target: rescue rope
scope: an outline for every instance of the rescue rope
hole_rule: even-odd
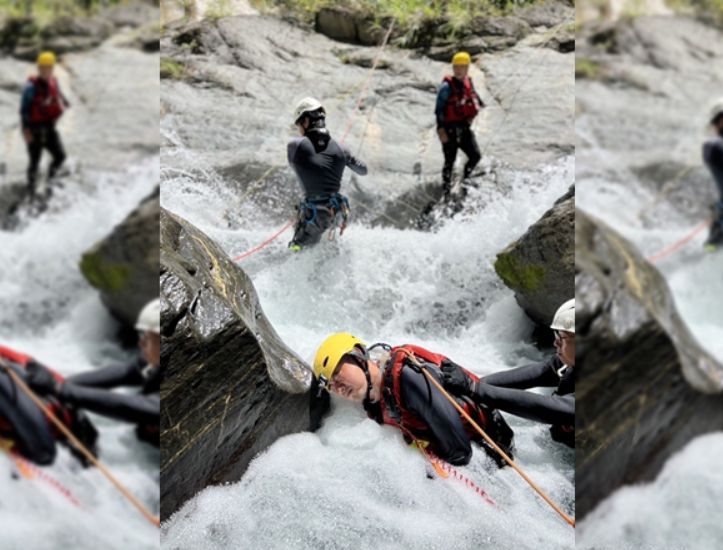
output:
[[[74,496],[72,492],[59,481],[44,471],[36,465],[23,457],[16,451],[8,448],[7,452],[9,456],[22,476],[31,480],[36,477],[46,483],[66,498],[70,503],[79,508],[82,506],[79,500]]]
[[[361,105],[366,96],[372,75],[376,70],[382,54],[388,42],[390,36],[394,27],[395,20],[393,18],[375,57],[359,95],[355,108],[350,117],[345,130],[340,141],[342,145],[351,129],[361,107]],[[261,250],[267,246],[294,224],[295,219],[292,219],[272,236],[261,244],[233,258],[233,262],[237,262]],[[256,183],[261,183],[270,173],[271,169]],[[244,198],[250,194],[252,190],[247,190]]]
[[[456,401],[431,374],[423,366],[410,351],[402,348],[413,363],[419,367],[424,374],[442,394],[455,408],[475,429],[485,440],[488,444],[494,448],[498,453],[543,499],[549,505],[571,526],[575,528],[575,519],[569,516],[542,491],[529,477],[496,443]]]
[[[649,262],[654,263],[673,254],[681,249],[696,237],[701,232],[711,225],[712,221],[709,219],[697,226],[690,232],[678,241],[659,252],[646,258]]]
[[[496,502],[480,487],[471,480],[459,472],[450,464],[444,461],[432,453],[426,451],[423,444],[407,429],[400,424],[399,426],[404,433],[414,441],[415,445],[429,462],[435,470],[442,478],[446,479],[451,475],[462,482],[473,490],[490,505],[496,506]]]
[[[43,412],[48,418],[73,445],[105,476],[126,499],[130,501],[147,520],[157,527],[161,527],[159,518],[155,516],[135,497],[131,494],[128,490],[77,438],[57,417],[53,412],[49,410],[36,394],[29,388],[22,378],[9,367],[4,361],[0,360],[2,367],[15,383]]]

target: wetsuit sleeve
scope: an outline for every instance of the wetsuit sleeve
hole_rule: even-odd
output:
[[[37,464],[42,465],[52,464],[56,455],[56,444],[43,413],[12,381],[7,375],[0,373],[0,416],[4,417],[11,424],[13,431],[13,439],[22,455]]]
[[[712,165],[717,166],[723,168],[723,140],[716,140],[716,142],[712,145],[710,153],[710,161]]]
[[[139,363],[137,361],[130,364],[114,366],[84,372],[67,378],[66,381],[75,385],[88,387],[105,388],[112,388],[120,386],[138,385],[142,385],[144,381],[140,369]]]
[[[30,112],[35,93],[34,85],[30,82],[28,82],[23,90],[21,101],[20,116],[21,114],[21,124],[23,129],[28,128],[30,124]]]
[[[368,171],[367,165],[362,161],[353,156],[349,150],[345,147],[342,147],[345,158],[345,162],[346,166],[359,175],[366,175]]]
[[[158,424],[160,420],[160,396],[156,394],[123,394],[103,389],[80,386],[66,381],[60,392],[60,398],[63,402],[72,404],[104,416],[127,422],[142,424]]]
[[[409,368],[404,368],[401,375],[401,394],[406,408],[418,416],[429,427],[434,440],[430,442],[440,458],[452,464],[461,465],[469,463],[472,455],[471,443],[457,411],[426,378],[424,374],[415,371]]]
[[[549,424],[562,424],[567,425],[574,424],[575,414],[575,403],[574,394],[562,396],[557,394],[549,395],[542,395],[524,390],[498,387],[480,382],[476,391],[472,396],[475,401],[511,414],[537,422]]]
[[[290,166],[294,167],[295,165],[296,153],[298,149],[300,141],[299,139],[294,139],[288,143],[287,148],[287,159]]]
[[[483,382],[489,385],[500,387],[519,389],[527,389],[537,387],[556,387],[559,383],[559,378],[556,373],[556,369],[562,367],[561,363],[555,356],[545,361],[534,364],[496,373],[483,377]]]
[[[437,126],[438,129],[444,126],[445,120],[444,118],[445,108],[451,93],[451,89],[448,82],[443,82],[439,89],[437,96],[435,111]]]

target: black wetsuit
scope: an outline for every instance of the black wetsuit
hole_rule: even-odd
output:
[[[468,158],[464,168],[463,177],[467,179],[481,159],[480,150],[471,127],[471,121],[464,121],[452,122],[445,119],[445,111],[452,92],[449,82],[444,82],[438,92],[435,111],[438,129],[443,128],[448,136],[447,143],[442,144],[444,157],[443,178],[445,190],[449,189],[451,182],[454,165],[459,148],[463,151]],[[451,80],[458,89],[457,93],[461,95],[463,88],[462,82],[456,78]],[[479,96],[474,93],[480,103]]]
[[[305,199],[300,208],[299,217],[291,244],[302,246],[317,244],[324,232],[335,222],[336,212],[328,206],[331,198],[338,196],[345,166],[361,176],[367,174],[367,166],[351,154],[347,148],[342,146],[329,136],[325,128],[310,128],[304,137],[295,138],[288,144],[287,153],[289,163],[298,177]]]
[[[552,425],[550,430],[553,439],[574,448],[574,428],[575,412],[574,379],[575,367],[565,367],[556,355],[546,361],[493,374],[482,378],[478,384],[478,390],[471,395],[475,401],[514,415],[538,422]],[[536,387],[557,387],[552,395],[543,395],[530,392],[525,390]]]
[[[10,439],[15,443],[15,447],[21,455],[39,465],[48,465],[53,463],[56,455],[56,440],[52,433],[44,414],[16,384],[4,370],[0,370],[0,436]],[[23,375],[23,369],[11,366],[18,374]]]
[[[715,214],[708,241],[709,244],[723,245],[723,137],[718,136],[706,142],[703,147],[703,158],[705,163],[711,172],[719,191],[719,199],[714,208]]]
[[[67,378],[59,393],[59,397],[62,401],[114,419],[137,424],[137,437],[159,447],[160,401],[160,368],[147,366],[143,361],[139,360],[128,365],[110,367],[86,372]],[[141,392],[132,394],[107,391],[122,386],[142,386]]]

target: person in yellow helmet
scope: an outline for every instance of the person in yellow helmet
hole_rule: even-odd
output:
[[[38,196],[36,182],[38,169],[43,149],[47,149],[52,156],[52,160],[48,170],[48,179],[50,183],[67,157],[62,142],[56,128],[57,121],[70,104],[59,88],[57,80],[53,75],[56,58],[54,53],[47,51],[41,53],[37,58],[38,75],[30,77],[22,93],[21,106],[21,125],[29,156],[29,163],[27,174],[29,196],[32,201]],[[45,194],[49,194],[51,188],[47,187]]]
[[[475,90],[471,80],[468,75],[471,58],[467,52],[459,52],[452,58],[453,74],[446,76],[438,92],[435,112],[436,116],[438,136],[442,145],[444,157],[444,166],[442,174],[445,197],[450,193],[453,169],[458,149],[462,149],[467,157],[467,162],[464,167],[464,178],[468,178],[481,159],[480,150],[471,128],[472,122],[484,104]]]
[[[397,426],[409,442],[417,442],[442,459],[452,464],[468,464],[472,455],[471,441],[479,443],[499,466],[505,465],[503,461],[482,439],[438,389],[430,383],[424,370],[442,382],[442,367],[454,363],[445,356],[414,345],[391,347],[384,344],[376,344],[368,349],[360,339],[348,333],[338,333],[328,337],[318,349],[313,363],[316,395],[321,395],[325,390],[336,394],[347,400],[362,404],[369,417],[379,423]],[[459,405],[509,454],[513,447],[513,433],[499,412],[462,397],[457,399]],[[369,352],[379,348],[378,357],[373,358]],[[469,376],[478,379],[475,375],[466,371]]]

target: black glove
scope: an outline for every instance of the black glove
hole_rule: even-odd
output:
[[[48,368],[34,360],[30,360],[27,364],[25,370],[25,381],[35,392],[41,395],[51,395],[56,396],[59,394],[61,383],[56,379]]]
[[[473,386],[474,382],[459,365],[447,359],[441,362],[441,369],[443,377],[443,381],[445,388],[455,395],[469,395],[473,390]]]

